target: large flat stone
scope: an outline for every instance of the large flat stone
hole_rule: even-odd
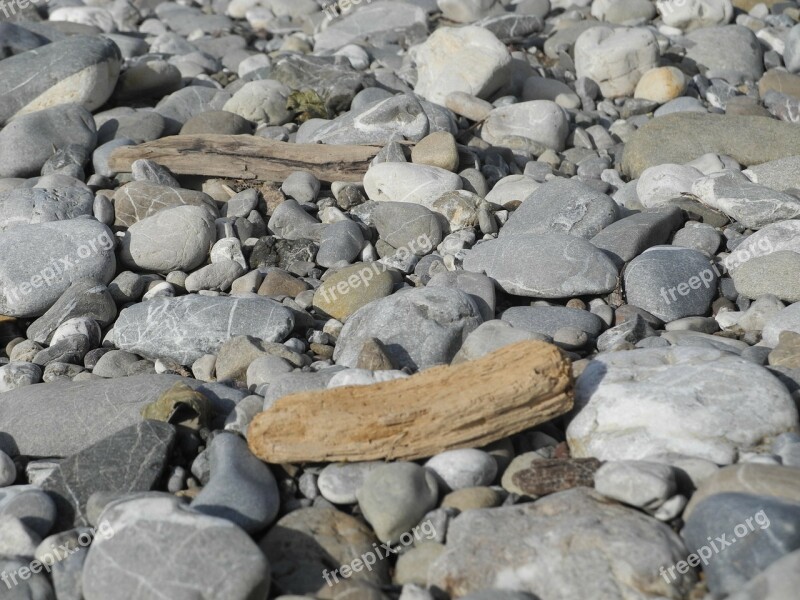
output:
[[[156,400],[177,382],[183,382],[195,389],[199,389],[211,400],[219,427],[227,415],[246,394],[232,388],[214,383],[206,384],[197,380],[182,378],[176,375],[136,375],[138,376],[76,382],[64,381],[28,386],[4,393],[0,398],[0,450],[12,455],[55,457],[73,455],[116,432],[141,422],[143,407]]]
[[[630,138],[625,147],[622,166],[623,172],[633,178],[638,178],[646,168],[667,163],[684,164],[711,152],[730,156],[743,165],[750,166],[800,154],[800,126],[764,117],[701,114],[695,113],[676,113],[654,119],[643,126]]]
[[[247,335],[269,342],[282,342],[294,326],[294,317],[290,310],[273,300],[259,296],[245,297],[188,295],[179,297],[163,297],[132,305],[121,312],[114,326],[114,341],[118,348],[153,359],[168,358],[188,366],[205,354],[215,354],[224,342],[238,335]]]

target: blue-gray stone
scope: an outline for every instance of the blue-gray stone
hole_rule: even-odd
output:
[[[254,534],[264,529],[277,515],[280,505],[280,496],[275,478],[267,465],[250,453],[246,441],[232,433],[220,433],[214,437],[208,448],[211,473],[210,479],[191,504],[191,508],[206,515],[223,518],[231,521],[249,533]]]
[[[696,506],[686,522],[682,535],[690,552],[700,552],[702,548],[711,546],[710,536],[717,550],[703,567],[710,590],[715,597],[722,597],[735,592],[747,583],[753,577],[784,556],[800,548],[800,503],[784,501],[774,497],[735,493],[721,493],[706,498]]]

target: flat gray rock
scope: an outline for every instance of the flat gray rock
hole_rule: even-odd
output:
[[[510,216],[506,224],[502,227],[500,235],[562,233],[568,234],[589,240],[618,219],[618,206],[612,199],[579,181],[559,178],[539,186]]]
[[[357,492],[359,506],[365,518],[369,522],[380,541],[397,544],[401,536],[419,523],[428,511],[436,507],[439,493],[437,481],[433,473],[422,466],[409,462],[393,462],[371,471],[366,475],[363,485]]]
[[[742,265],[732,275],[736,291],[748,298],[754,299],[767,294],[775,296],[781,300],[788,303],[800,302],[800,278],[786,275],[800,272],[800,253],[789,251],[777,251],[770,254],[753,258]]]
[[[437,247],[442,240],[442,225],[439,217],[427,207],[407,202],[386,202],[375,203],[371,214],[372,224],[377,229],[381,240],[395,248],[409,248],[412,252],[420,241],[430,240],[430,247]]]
[[[720,211],[751,229],[759,229],[777,222],[800,217],[800,198],[757,184],[742,180],[740,175],[727,172],[719,172],[694,182],[691,193],[706,205]]]
[[[4,257],[0,265],[0,314],[21,317],[32,317],[44,314],[73,282],[87,278],[106,285],[113,278],[116,268],[114,249],[114,237],[109,228],[95,220],[82,218],[36,224],[19,225],[0,234],[0,256]]]
[[[503,312],[501,320],[510,324],[515,328],[533,333],[537,333],[553,337],[558,330],[568,326],[585,332],[591,337],[598,337],[605,327],[605,324],[600,317],[588,311],[558,306],[522,306],[520,307],[511,307]]]
[[[789,251],[800,254],[800,219],[796,219],[777,222],[769,225],[749,236],[739,243],[731,254],[723,260],[723,264],[729,272],[734,273],[749,261],[755,258],[764,257],[776,252]]]
[[[148,181],[135,181],[125,184],[116,190],[113,197],[115,213],[115,226],[122,227],[129,227],[135,223],[166,209],[186,205],[203,207],[215,218],[219,216],[219,212],[213,199],[206,194],[197,191],[171,187]]]
[[[184,205],[166,209],[136,222],[128,228],[121,240],[119,257],[122,264],[134,270],[149,272],[166,273],[173,271],[190,271],[201,265],[207,258],[211,248],[216,239],[216,230],[214,218],[205,207]]]
[[[750,29],[740,25],[724,25],[716,27],[703,27],[690,32],[686,36],[684,43],[686,48],[686,58],[695,62],[708,77],[732,78],[741,77],[758,80],[764,71],[763,51],[757,37]]]
[[[75,187],[58,189],[46,188],[18,188],[0,193],[0,232],[20,224],[40,223],[45,222],[71,219],[83,215],[91,216],[93,212],[94,195],[89,190]]]
[[[270,585],[270,567],[266,558],[246,533],[229,521],[200,514],[184,506],[177,497],[147,497],[113,503],[101,514],[101,519],[108,522],[114,536],[96,536],[90,548],[83,571],[83,593],[86,600],[106,600],[110,598],[139,598],[165,596],[170,598],[191,597],[209,600],[249,600],[266,598]],[[188,539],[198,542],[186,544]]]
[[[133,305],[121,311],[114,327],[114,341],[117,347],[152,359],[168,358],[188,366],[205,354],[215,354],[224,342],[238,335],[247,335],[269,342],[282,342],[294,327],[294,317],[289,309],[270,299],[256,296],[246,297],[188,295],[179,297],[162,297]]]
[[[752,181],[760,185],[779,191],[784,191],[790,189],[800,189],[800,156],[791,156],[784,158],[752,166],[742,172]],[[796,31],[800,32],[800,28]]]
[[[120,70],[121,58],[119,50],[112,41],[100,36],[86,36],[76,35],[9,58],[0,62],[0,97],[4,98],[0,111],[0,124],[4,124],[13,117],[50,107],[67,101],[79,104],[91,111],[103,105],[113,92]]]
[[[706,256],[695,250],[673,246],[657,246],[647,250],[629,264],[625,272],[625,288],[629,304],[645,310],[662,320],[667,322],[690,316],[702,316],[707,313],[716,294],[719,271]]]
[[[622,219],[611,224],[602,230],[590,239],[591,243],[605,252],[610,259],[620,268],[627,262],[632,260],[650,247],[666,243],[673,232],[681,226],[684,220],[681,211],[676,207],[665,207],[657,209],[646,209],[641,212]]]
[[[171,375],[139,375],[112,379],[96,379],[78,382],[60,381],[44,385],[32,385],[5,393],[0,406],[0,449],[11,455],[57,457],[73,455],[116,432],[142,421],[141,410],[148,404],[156,400],[177,382],[182,382],[195,389],[200,389],[211,401],[219,425],[246,393],[215,383],[204,384],[198,380]]]
[[[146,420],[117,432],[60,462],[51,475],[40,486],[54,499],[58,512],[58,529],[66,529],[91,525],[86,513],[86,504],[92,494],[98,492],[123,493],[152,490],[165,469],[176,435],[172,425],[158,421]]]
[[[465,292],[451,288],[415,288],[374,301],[361,308],[349,317],[339,337],[334,354],[334,360],[338,364],[354,368],[364,343],[371,338],[377,338],[383,343],[394,364],[398,368],[407,366],[416,370],[450,362],[468,334],[482,322],[479,308]]]
[[[550,233],[536,235],[508,235],[476,245],[464,258],[464,269],[473,272],[482,272],[496,281],[499,286],[508,293],[522,296],[544,298],[561,298],[610,292],[616,287],[618,274],[616,266],[603,252],[584,239],[563,233]]]
[[[454,597],[463,597],[473,593],[495,588],[501,580],[503,587],[529,593],[538,598],[598,598],[598,590],[608,590],[609,598],[621,594],[642,598],[655,594],[664,597],[681,597],[689,592],[696,578],[692,571],[668,583],[659,574],[660,566],[673,564],[687,555],[683,542],[667,525],[639,512],[607,500],[592,490],[576,488],[548,496],[536,502],[501,508],[468,510],[454,519],[448,529],[446,552],[432,564],[428,573],[428,584],[440,588]],[[615,552],[607,552],[609,544],[615,548]],[[570,575],[581,572],[581,578]]]
[[[637,178],[648,167],[667,163],[684,164],[711,152],[721,155],[729,156],[745,167],[800,154],[800,125],[780,121],[766,117],[684,113],[676,113],[654,119],[639,128],[626,143],[622,161],[622,171],[632,178]]]
[[[316,51],[335,50],[352,43],[371,42],[381,46],[380,41],[390,42],[410,40],[427,35],[427,16],[424,10],[409,3],[397,1],[387,1],[376,5],[366,4],[332,23],[326,29],[314,36],[314,47]]]
[[[352,220],[342,220],[328,225],[322,232],[319,249],[317,253],[316,262],[321,266],[328,268],[339,262],[343,261],[350,263],[357,258],[364,244],[364,237],[360,226]]]
[[[60,105],[19,116],[0,131],[0,177],[30,177],[39,175],[42,168],[54,152],[76,143],[89,153],[94,150],[97,140],[95,125],[90,112],[81,106],[74,104],[60,104]]]

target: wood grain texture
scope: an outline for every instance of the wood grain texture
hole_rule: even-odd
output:
[[[203,134],[171,136],[134,146],[122,147],[114,150],[109,161],[110,168],[117,172],[130,172],[132,163],[139,159],[150,159],[169,169],[175,174],[262,181],[281,182],[294,171],[307,170],[324,182],[341,181],[360,182],[370,163],[381,148],[376,146],[304,144],[287,143],[249,135],[223,135]]]
[[[453,366],[434,367],[408,378],[364,386],[352,386],[293,394],[279,399],[268,409],[255,417],[248,429],[249,446],[254,455],[270,463],[324,462],[403,459],[410,460],[432,456],[448,449],[480,447],[552,419],[569,411],[573,404],[573,384],[570,362],[556,346],[537,341],[525,341],[505,347],[477,360]]]

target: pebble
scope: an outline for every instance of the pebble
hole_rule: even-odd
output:
[[[214,218],[218,217],[219,213],[213,200],[207,194],[191,190],[187,190],[172,185],[171,178],[165,179],[162,175],[153,177],[148,175],[148,179],[131,182],[121,187],[114,193],[113,200],[115,212],[115,226],[129,227],[142,220],[166,209],[187,205],[191,206],[202,207]]]
[[[653,119],[639,129],[627,141],[622,162],[622,172],[634,178],[639,177],[643,171],[649,167],[667,163],[684,164],[710,152],[731,157],[742,165],[749,166],[793,156],[800,154],[800,141],[795,137],[793,125],[775,120],[765,120],[761,117],[700,114],[692,112],[683,112]]]
[[[675,475],[672,468],[663,464],[645,461],[632,461],[613,461],[605,463],[598,469],[594,476],[595,488],[600,494],[627,504],[650,511],[657,509],[676,493],[677,487]]]
[[[408,163],[382,163],[370,167],[364,177],[364,188],[369,199],[375,201],[409,202],[422,205],[430,208],[431,202],[446,192],[462,189],[461,179],[458,175],[437,167],[426,165],[419,165]]]
[[[0,451],[0,488],[7,487],[13,485],[16,480],[17,474],[17,470],[15,465],[11,458],[4,452]]]
[[[724,172],[720,172],[696,181],[692,184],[692,194],[705,204],[725,214],[752,229],[759,229],[777,222],[797,218],[800,214],[800,199],[785,193],[742,180],[741,175]]]
[[[679,228],[684,220],[680,210],[676,207],[665,206],[654,209],[647,209],[614,222],[603,229],[590,240],[593,245],[602,250],[615,264],[619,268],[641,254],[647,249],[667,242],[672,232]]]
[[[595,338],[602,332],[605,327],[603,321],[596,315],[588,311],[558,306],[511,307],[502,313],[501,319],[515,328],[552,337],[560,330],[567,328],[575,329]]]
[[[0,314],[23,317],[32,317],[44,314],[68,288],[72,282],[87,278],[103,283],[109,282],[114,274],[116,264],[113,249],[113,236],[107,227],[96,221],[85,219],[73,219],[65,221],[56,221],[37,224],[21,225],[0,234],[0,253],[7,258],[0,268]]]
[[[767,316],[763,322],[763,329],[762,333],[764,343],[769,346],[774,348],[778,345],[781,333],[785,331],[800,333],[800,301],[790,305]]]
[[[688,85],[687,79],[683,72],[675,67],[657,67],[644,73],[636,86],[634,93],[634,98],[652,101],[663,104],[682,96]]]
[[[331,463],[324,467],[320,473],[317,482],[320,493],[325,499],[335,504],[345,505],[350,504],[356,504],[358,500],[356,493],[362,487],[364,480],[369,473],[382,466],[382,462],[374,461],[372,462],[342,463]]]
[[[427,136],[418,142],[412,150],[411,155],[412,162],[416,164],[424,164],[440,168],[449,171],[456,171],[459,164],[459,158],[455,139],[451,133],[443,131],[431,133]]]
[[[485,452],[474,449],[463,449],[443,452],[429,459],[424,466],[436,476],[440,490],[443,494],[453,490],[490,485],[494,480],[497,473],[497,465],[495,459]]]
[[[313,297],[313,307],[322,314],[326,315],[344,322],[361,308],[379,299],[389,296],[393,290],[394,282],[392,275],[382,264],[375,262],[370,263],[359,263],[343,268],[327,278],[316,290]]]
[[[229,520],[251,534],[259,532],[276,518],[280,505],[278,485],[269,467],[251,454],[244,440],[233,433],[219,433],[208,446],[211,474],[208,482],[193,500],[190,506],[193,510],[206,515]]]
[[[672,3],[667,0],[660,0],[656,5],[665,25],[679,29],[688,30],[730,23],[733,17],[733,7],[730,0],[689,0],[679,3]]]
[[[546,148],[560,151],[564,149],[569,127],[567,117],[563,109],[552,100],[534,100],[493,109],[486,118],[481,134],[483,140],[495,146],[500,146],[540,153]]]
[[[792,303],[800,301],[800,286],[796,278],[787,278],[785,274],[796,272],[800,265],[800,254],[792,251],[777,251],[767,255],[753,258],[734,271],[733,278],[736,287],[736,291],[746,297],[754,299],[766,295],[772,295],[785,302]]]
[[[452,364],[457,364],[469,360],[474,360],[510,344],[532,339],[543,340],[547,339],[546,335],[539,334],[513,327],[505,321],[495,319],[486,321],[480,325],[467,336],[459,351],[452,360]]]
[[[491,508],[499,506],[502,500],[501,494],[491,487],[469,487],[453,491],[444,496],[441,504],[443,508],[453,508],[463,512],[467,510],[486,508]]]
[[[22,524],[40,537],[46,536],[53,526],[57,516],[55,504],[49,495],[34,485],[13,485],[9,487],[0,488],[0,519],[18,519]]]
[[[362,487],[357,490],[358,504],[366,519],[372,527],[378,539],[384,542],[397,543],[417,525],[427,512],[435,507],[439,492],[435,477],[431,472],[413,463],[395,462],[372,470],[366,475]]]
[[[690,32],[686,36],[687,44],[686,57],[705,67],[707,77],[731,78],[735,81],[744,77],[756,80],[760,78],[764,70],[762,49],[757,37],[750,29],[740,25],[723,25],[714,27],[703,27]]]

